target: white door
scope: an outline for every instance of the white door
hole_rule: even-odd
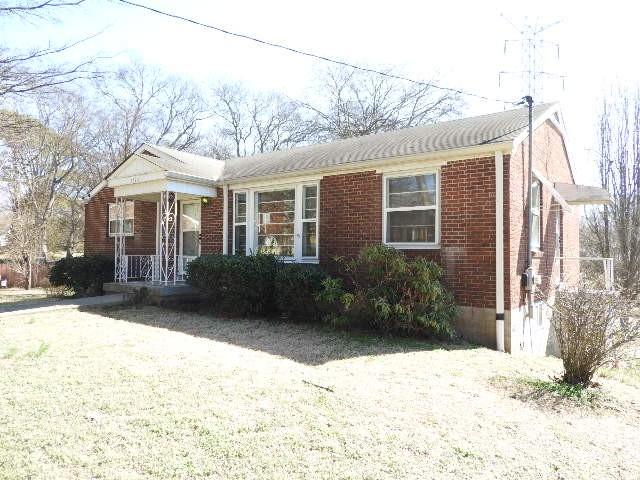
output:
[[[180,255],[184,257],[195,257],[200,255],[200,239],[201,217],[201,206],[199,201],[181,201],[181,207],[180,230]]]

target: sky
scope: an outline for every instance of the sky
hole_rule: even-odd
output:
[[[509,42],[505,51],[505,40],[521,39],[518,29],[523,25],[559,23],[545,31],[544,40],[551,44],[543,50],[541,68],[548,72],[565,75],[565,81],[548,77],[543,83],[541,93],[534,101],[560,101],[567,133],[567,140],[577,182],[595,184],[597,180],[594,166],[596,137],[594,133],[601,97],[615,85],[640,86],[640,63],[633,60],[637,55],[636,23],[640,9],[636,2],[617,0],[605,2],[567,2],[539,0],[535,2],[487,0],[481,1],[346,1],[326,0],[322,2],[237,0],[226,2],[187,0],[136,0],[143,4],[256,37],[372,68],[391,69],[406,76],[420,80],[438,79],[436,83],[493,98],[516,100],[528,92],[520,75],[503,75],[499,83],[499,71],[521,71],[521,48],[516,42]],[[242,82],[250,89],[281,92],[294,98],[304,97],[325,65],[321,62],[163,17],[113,0],[87,0],[84,5],[57,11],[53,20],[6,18],[0,22],[0,45],[23,49],[62,44],[100,33],[65,55],[67,61],[98,55],[110,57],[109,64],[124,63],[133,59],[159,66],[170,73],[195,80],[205,86],[222,81]],[[463,113],[470,115],[503,111],[505,104],[469,97]],[[560,59],[553,44],[560,44]]]

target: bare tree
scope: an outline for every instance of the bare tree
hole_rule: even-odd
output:
[[[640,89],[632,93],[622,91],[615,95],[614,99],[604,98],[598,124],[599,142],[599,153],[598,166],[601,183],[613,196],[613,204],[601,210],[593,210],[587,217],[586,222],[587,238],[591,240],[591,247],[598,255],[615,258],[618,282],[624,291],[637,295],[640,291],[640,213]]]
[[[182,150],[197,150],[203,137],[200,128],[200,123],[207,118],[206,107],[197,87],[190,82],[162,74],[159,70],[151,68],[140,63],[135,63],[130,66],[119,70],[116,74],[102,79],[98,85],[100,92],[107,101],[97,114],[95,121],[95,146],[98,158],[102,159],[105,165],[99,165],[99,176],[103,176],[118,163],[128,156],[143,142],[159,144]]]
[[[40,17],[51,13],[51,11],[61,7],[77,6],[85,2],[85,0],[26,0],[22,1],[0,1],[0,15],[33,16],[38,16]]]
[[[316,130],[322,139],[348,138],[425,124],[444,119],[456,113],[462,104],[460,97],[452,93],[439,91],[427,84],[423,85],[409,84],[378,75],[346,68],[328,69],[323,76],[320,89],[320,101],[313,103],[305,103],[306,107],[314,114]]]
[[[29,129],[26,134],[22,134],[15,137],[5,136],[6,148],[1,152],[4,158],[4,166],[1,179],[7,187],[11,200],[14,222],[12,222],[10,240],[15,255],[27,258],[26,265],[30,264],[35,256],[47,257],[50,242],[51,224],[57,204],[62,200],[79,202],[80,190],[87,191],[85,181],[78,182],[76,177],[86,170],[82,168],[84,133],[88,121],[82,100],[71,96],[67,96],[54,103],[50,100],[38,103],[38,126]],[[32,244],[32,232],[36,232],[39,244],[37,248]],[[75,189],[78,193],[72,196]]]
[[[273,93],[269,94],[252,94],[240,85],[224,84],[213,90],[212,110],[218,122],[218,135],[236,157],[285,149],[310,141],[312,132],[310,122],[303,118],[300,104],[281,95]]]
[[[571,288],[559,290],[556,294],[554,303],[549,305],[553,312],[552,325],[564,367],[564,373],[560,380],[567,383],[580,385],[587,387],[591,385],[593,376],[597,369],[616,360],[628,345],[640,338],[640,318],[635,318],[632,314],[637,305],[615,292],[604,290],[585,281],[581,281]]]

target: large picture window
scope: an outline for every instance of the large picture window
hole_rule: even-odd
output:
[[[436,245],[438,240],[438,178],[436,173],[428,173],[426,174],[392,177],[385,178],[385,206],[384,210],[385,238],[386,243],[402,246],[419,246]]]
[[[315,182],[265,189],[252,189],[235,191],[233,203],[233,254],[247,254],[258,252],[277,255],[289,261],[318,262],[319,185]]]
[[[133,236],[134,232],[134,201],[126,201],[125,206],[123,227],[124,235],[127,236]],[[119,232],[118,211],[118,207],[116,203],[108,203],[108,228],[109,236],[116,236]]]
[[[257,241],[257,248],[259,252],[272,254],[285,257],[293,257],[295,248],[294,241],[295,211],[295,189],[255,192],[255,202]]]

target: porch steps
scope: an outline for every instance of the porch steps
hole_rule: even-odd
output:
[[[147,290],[147,295],[146,300],[155,305],[163,306],[177,301],[182,302],[187,302],[191,300],[196,300],[199,298],[198,291],[189,285],[183,282],[178,282],[172,285],[164,285],[141,281],[133,281],[124,283],[114,282],[103,284],[103,290],[107,293],[119,293],[131,298],[140,293],[143,288]]]

